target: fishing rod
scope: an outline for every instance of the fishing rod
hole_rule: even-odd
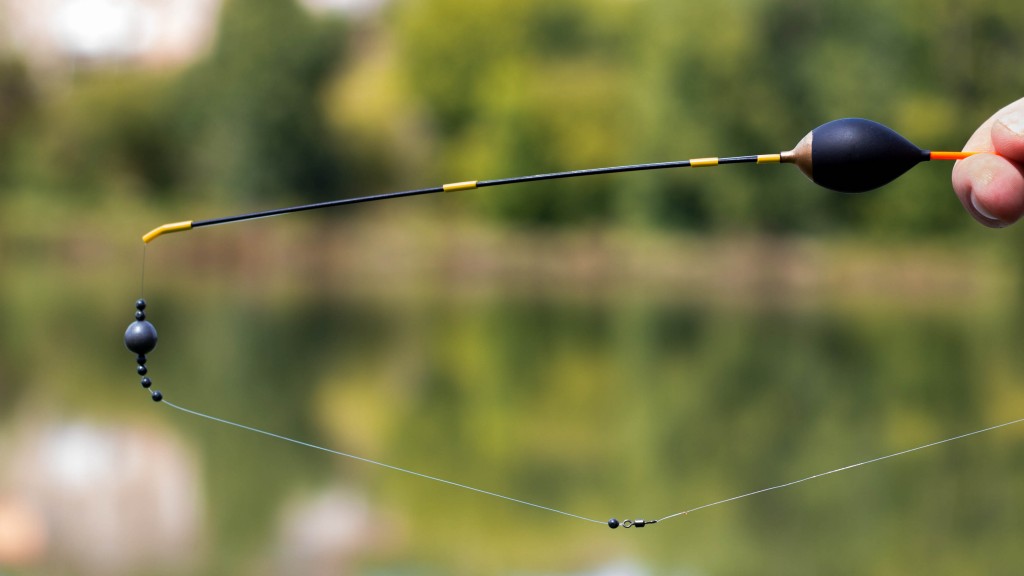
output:
[[[847,193],[865,192],[888,184],[921,162],[936,160],[961,160],[979,152],[930,151],[920,148],[886,126],[866,119],[848,118],[826,123],[812,130],[791,150],[779,153],[743,156],[696,158],[685,160],[606,167],[485,180],[462,181],[433,187],[335,200],[202,220],[193,220],[164,224],[142,236],[144,246],[165,234],[333,207],[444,192],[452,192],[532,182],[607,174],[689,167],[711,167],[729,164],[793,164],[816,184],[835,191]],[[147,302],[140,297],[135,304],[135,321],[128,326],[124,338],[126,348],[136,354],[137,371],[143,388],[150,391],[152,400],[186,413],[215,422],[455,487],[592,523],[605,524],[611,528],[641,528],[714,506],[794,485],[818,478],[1019,423],[1024,422],[1024,418],[978,430],[781,484],[710,503],[653,520],[636,519],[620,521],[613,517],[607,522],[474,487],[306,442],[213,416],[166,401],[149,376],[148,355],[157,346],[158,334],[153,324],[146,320]],[[145,262],[143,257],[143,288]]]
[[[452,192],[540,181],[629,172],[689,167],[711,167],[729,164],[794,164],[815,183],[835,191],[853,193],[869,191],[887,184],[921,162],[933,160],[960,160],[976,153],[935,151],[921,149],[888,127],[873,121],[857,118],[847,118],[826,123],[807,134],[792,150],[780,153],[729,157],[713,157],[664,162],[625,165],[485,180],[462,181],[433,187],[321,202],[203,220],[193,220],[164,224],[145,234],[142,239],[147,244],[161,235],[209,226],[220,225],[346,205],[445,192]]]

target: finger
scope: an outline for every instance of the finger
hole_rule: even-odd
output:
[[[990,227],[1004,227],[1018,220],[1024,213],[1024,171],[1019,164],[1013,162],[1006,158],[990,154],[979,154],[958,162],[952,171],[953,186],[964,208],[979,222]]]
[[[1024,161],[1024,109],[1017,107],[996,116],[991,128],[991,140],[995,152],[1000,155],[1012,161],[1020,163]]]

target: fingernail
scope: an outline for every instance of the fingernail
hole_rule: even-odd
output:
[[[1024,112],[1017,110],[1015,110],[1005,115],[1000,117],[997,121],[1015,134],[1020,136],[1024,136]]]
[[[998,218],[986,210],[977,200],[975,196],[972,193],[970,197],[970,202],[974,210],[980,215],[989,220],[992,226],[1001,227],[1006,225]]]

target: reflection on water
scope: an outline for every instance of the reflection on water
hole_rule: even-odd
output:
[[[372,509],[364,496],[350,493],[344,489],[328,487],[287,506],[281,520],[275,548],[275,569],[278,574],[306,574],[311,575],[348,573],[355,567],[352,560],[371,550],[387,550],[392,539],[387,535],[393,524]]]
[[[595,518],[657,517],[1022,416],[1021,315],[997,316],[984,306],[960,308],[900,300],[861,306],[775,306],[721,301],[715,294],[651,297],[642,283],[606,296],[580,298],[570,289],[524,292],[495,286],[468,294],[442,289],[341,290],[257,267],[177,282],[155,271],[147,289],[149,319],[160,329],[160,345],[150,359],[151,376],[168,398],[187,407],[396,465]],[[10,310],[0,371],[7,397],[1,502],[28,502],[48,543],[42,558],[20,559],[24,573],[96,573],[94,560],[65,551],[80,548],[107,558],[104,573],[137,573],[139,549],[160,550],[169,557],[143,556],[151,573],[482,574],[1010,573],[1022,563],[1024,429],[1008,429],[689,515],[642,530],[611,530],[275,441],[153,405],[136,383],[132,357],[118,343],[136,295],[120,284],[110,297],[110,279],[42,305],[30,290],[6,288],[4,310]],[[60,355],[18,343],[27,330],[41,341],[59,325]],[[36,427],[33,415],[43,411],[62,423],[81,416],[115,425]],[[72,484],[87,483],[91,488],[67,502]]]
[[[58,573],[70,569],[83,574],[121,574],[145,572],[155,565],[186,573],[194,563],[194,555],[181,552],[199,550],[202,540],[200,488],[194,462],[176,441],[161,433],[141,427],[115,427],[67,423],[30,426],[16,430],[4,461],[4,491],[0,493],[0,541],[0,561],[13,565],[42,564]]]

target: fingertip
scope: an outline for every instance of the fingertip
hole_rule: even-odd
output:
[[[998,228],[1007,226],[1018,220],[1024,212],[1024,174],[1019,167],[1005,158],[993,155],[976,155],[959,162],[954,168],[952,177],[954,189],[965,209],[979,222],[989,227]]]
[[[994,151],[1001,156],[1016,162],[1024,162],[1024,110],[1013,109],[997,117],[991,128],[991,138]]]
[[[979,222],[989,227],[996,228],[1001,228],[1008,225],[991,213],[988,210],[979,199],[979,195],[971,193],[968,197],[972,214]]]

